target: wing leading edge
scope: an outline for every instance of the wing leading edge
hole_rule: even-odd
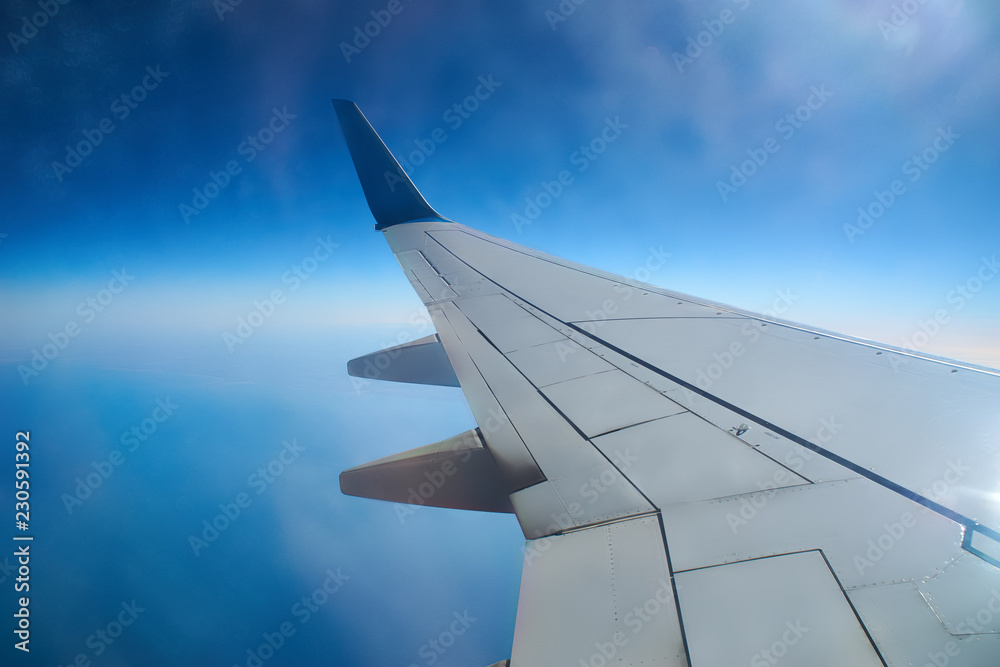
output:
[[[941,654],[953,665],[994,667],[1000,654],[1000,507],[1000,375],[993,371],[822,331],[665,290],[552,257],[446,220],[429,208],[407,179],[410,203],[389,208],[406,212],[387,217],[376,186],[389,163],[399,167],[355,105],[336,107],[346,134],[349,148],[379,227],[435,324],[441,344],[472,409],[494,473],[527,538],[511,665],[610,663],[668,665],[770,664],[786,655],[785,664],[918,665]]]
[[[421,195],[356,105],[351,101],[335,99],[333,104],[371,211],[377,222],[376,229],[384,229],[393,225],[420,220],[446,220],[432,208]]]

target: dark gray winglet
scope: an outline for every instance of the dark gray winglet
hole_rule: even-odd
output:
[[[354,102],[334,98],[333,104],[370,209],[377,222],[376,229],[380,230],[398,224],[422,221],[434,221],[451,222],[430,207]]]

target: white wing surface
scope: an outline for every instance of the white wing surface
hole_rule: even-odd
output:
[[[354,104],[338,99],[334,104],[376,222],[435,324],[438,338],[385,351],[387,379],[457,377],[479,426],[471,433],[343,473],[345,493],[397,500],[401,490],[438,474],[443,484],[410,502],[515,512],[527,540],[511,663],[515,667],[563,665],[818,666],[918,665],[1000,666],[1000,381],[999,372],[790,323],[615,276],[526,248],[447,220],[425,202]],[[452,369],[421,368],[410,357],[412,348],[445,364]]]

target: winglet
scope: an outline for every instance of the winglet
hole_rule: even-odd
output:
[[[450,222],[431,207],[419,192],[362,113],[356,104],[348,100],[334,99],[333,104],[370,209],[377,222],[376,229],[380,230],[398,224],[421,221],[437,221]]]

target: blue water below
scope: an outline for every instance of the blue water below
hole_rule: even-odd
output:
[[[517,597],[523,539],[513,516],[424,508],[402,515],[394,504],[342,496],[337,479],[341,469],[447,437],[475,425],[459,389],[374,383],[356,392],[343,368],[348,357],[379,347],[377,333],[353,331],[318,339],[272,337],[230,355],[218,341],[105,341],[65,352],[25,386],[16,370],[22,359],[0,365],[0,435],[7,443],[0,464],[0,478],[14,479],[14,432],[31,430],[31,660],[13,649],[14,574],[0,584],[6,664],[70,665],[77,659],[95,665],[487,665],[509,655]],[[0,541],[12,545],[0,552],[0,566],[14,548],[12,484],[0,483]],[[450,628],[457,614],[473,620],[444,652],[428,644]],[[333,593],[317,593],[310,610],[301,600],[324,588]],[[207,520],[223,530],[203,534]],[[191,535],[206,539],[194,552]],[[76,489],[89,476],[94,489]],[[266,477],[255,472],[272,464]],[[146,440],[130,435],[135,426]]]

